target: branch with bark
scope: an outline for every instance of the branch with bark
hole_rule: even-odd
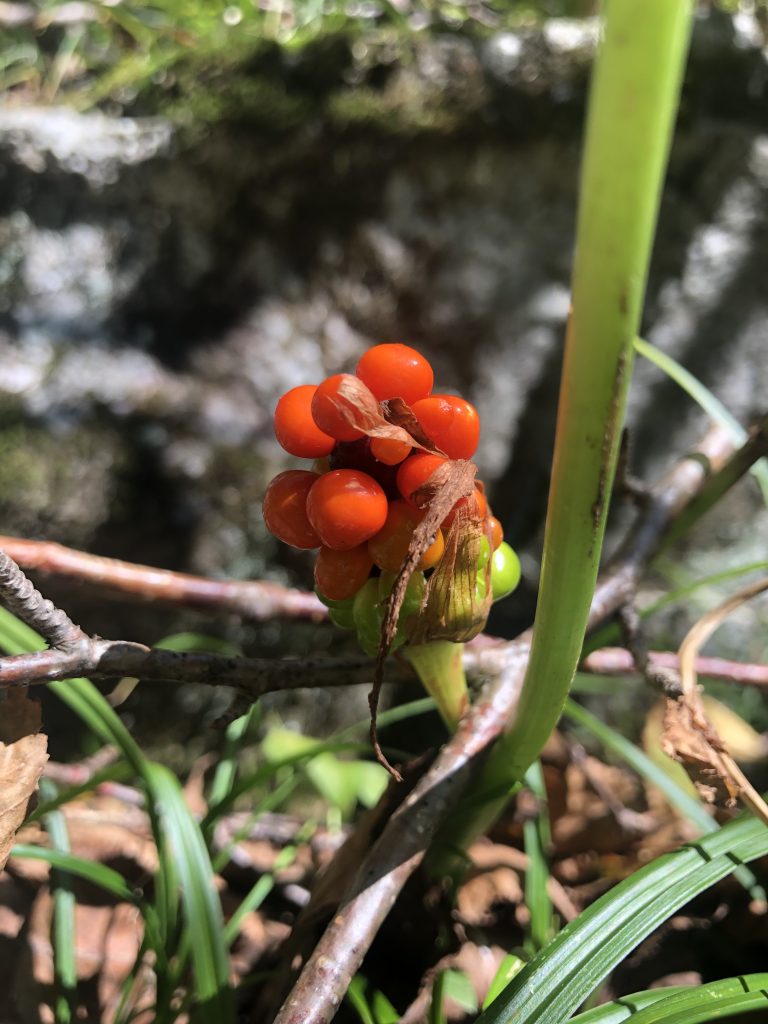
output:
[[[267,621],[277,619],[291,619],[321,621],[327,617],[327,610],[315,595],[286,587],[275,582],[243,580],[215,579],[130,563],[71,549],[54,542],[29,540],[0,535],[0,547],[23,569],[100,587],[114,595],[147,602],[154,602],[216,613],[231,613],[251,621]]]

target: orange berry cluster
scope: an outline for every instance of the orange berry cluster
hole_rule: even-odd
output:
[[[292,455],[315,460],[313,470],[289,470],[272,479],[263,502],[264,521],[272,534],[292,547],[319,550],[315,568],[316,589],[329,601],[345,602],[359,592],[377,566],[382,572],[397,573],[407,553],[412,534],[426,512],[422,488],[446,460],[471,459],[479,441],[480,421],[476,408],[460,397],[433,393],[433,371],[428,361],[412,348],[401,344],[382,344],[365,352],[353,375],[335,374],[318,385],[303,385],[289,390],[277,403],[274,420],[275,434],[282,447]],[[436,532],[417,569],[424,572],[437,566],[444,552],[444,535],[461,504],[486,524],[495,551],[503,540],[501,525],[491,515],[481,486],[472,497],[461,498]],[[433,452],[398,438],[368,435],[372,421],[384,422],[382,404],[400,399],[400,410],[412,413],[423,435],[432,443]]]

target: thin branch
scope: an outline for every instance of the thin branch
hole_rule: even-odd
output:
[[[344,687],[359,684],[370,684],[373,668],[371,660],[363,656],[344,659],[272,659],[229,657],[203,652],[182,652],[148,648],[138,643],[85,638],[79,649],[71,652],[46,650],[0,659],[0,687],[25,686],[84,675],[93,678],[133,677],[153,682],[188,683],[232,687],[253,700],[269,692],[318,687]]]
[[[327,610],[314,594],[302,592],[268,581],[219,580],[135,564],[74,550],[53,542],[28,540],[0,535],[0,547],[24,569],[102,587],[116,594],[144,601],[157,602],[218,613],[228,612],[252,621],[264,621],[279,618],[319,621],[327,617]]]
[[[768,665],[746,663],[715,657],[700,656],[695,659],[695,672],[700,675],[729,682],[763,688],[768,687]],[[623,648],[609,648],[598,649],[590,654],[581,663],[581,670],[592,674],[604,676],[619,676],[641,672],[631,652]],[[676,652],[650,651],[647,656],[650,669],[671,669],[679,671],[679,659]]]
[[[0,602],[22,621],[41,634],[51,647],[63,653],[77,654],[84,644],[89,643],[85,633],[69,619],[65,612],[57,608],[40,594],[9,555],[0,549]]]
[[[473,653],[477,667],[492,676],[450,740],[392,818],[360,868],[347,893],[273,1024],[329,1024],[373,939],[408,878],[420,864],[441,823],[462,792],[474,768],[514,713],[530,650],[530,632],[505,645],[486,645]],[[687,458],[665,475],[651,493],[650,500],[619,553],[598,580],[587,626],[592,630],[631,599],[640,575],[674,520],[698,492],[711,471],[718,471],[732,457],[733,447],[726,433],[717,426],[704,437],[696,459]]]

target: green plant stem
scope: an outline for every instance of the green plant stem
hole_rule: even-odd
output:
[[[449,730],[454,732],[468,705],[469,699],[463,664],[463,644],[449,641],[434,641],[424,645],[408,646],[402,649],[403,654],[414,669],[425,688],[433,699],[440,714]]]
[[[604,36],[597,57],[591,89],[582,176],[572,288],[573,306],[567,331],[539,592],[530,659],[516,716],[490,756],[478,779],[479,799],[486,792],[492,806],[480,813],[476,790],[472,826],[457,823],[461,846],[499,813],[500,800],[489,798],[520,780],[541,749],[558,721],[578,664],[598,568],[633,357],[633,341],[637,336],[660,197],[692,20],[693,0],[604,0]]]

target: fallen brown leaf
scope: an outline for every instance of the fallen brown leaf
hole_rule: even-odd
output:
[[[4,867],[15,840],[16,833],[26,817],[29,801],[36,789],[48,757],[46,736],[40,732],[40,710],[38,702],[31,700],[24,690],[9,690],[0,706],[0,870]]]
[[[665,733],[661,743],[665,753],[684,765],[702,797],[709,802],[722,802],[731,807],[738,798],[768,825],[768,806],[737,765],[706,714],[698,686],[695,660],[702,646],[728,616],[746,602],[768,591],[768,579],[762,579],[743,588],[699,620],[686,635],[678,653],[682,690],[681,696],[675,700],[668,700],[665,718]]]

